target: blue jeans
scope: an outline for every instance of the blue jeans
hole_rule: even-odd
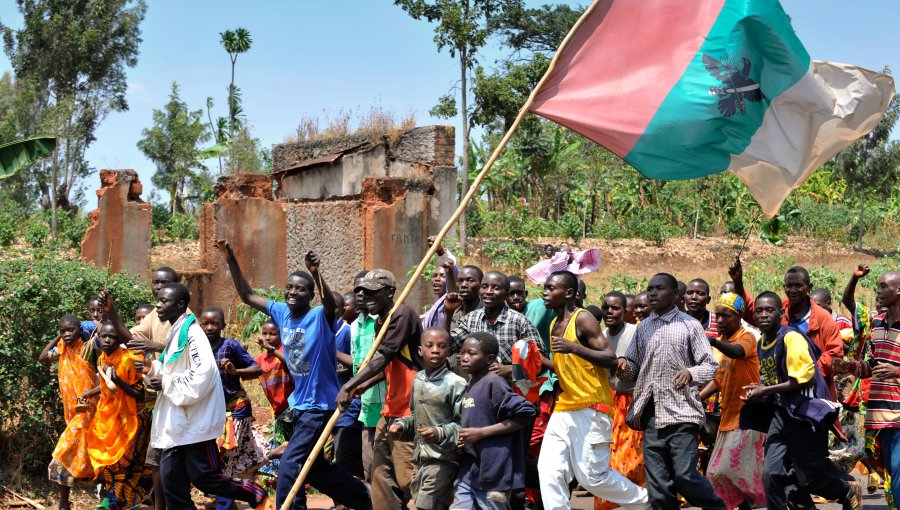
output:
[[[449,510],[509,510],[510,506],[509,502],[510,492],[492,491],[482,491],[468,485],[462,481],[458,481],[454,498]]]
[[[891,478],[891,488],[895,495],[900,491],[900,429],[896,428],[883,429],[878,432],[878,438],[884,460],[885,467]]]
[[[303,465],[325,426],[333,411],[310,411],[292,410],[294,430],[280,462],[276,491],[277,508],[281,508],[298,476]],[[305,481],[320,491],[333,499],[335,503],[342,504],[355,510],[370,510],[371,506],[369,494],[364,484],[352,475],[341,465],[329,463],[320,452],[313,464]],[[296,510],[306,510],[306,492],[301,488],[294,499],[291,509]]]

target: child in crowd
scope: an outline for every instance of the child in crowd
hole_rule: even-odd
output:
[[[634,299],[633,311],[636,324],[650,316],[651,310],[647,292],[639,292]]]
[[[362,425],[358,420],[361,404],[359,398],[354,398],[346,412],[342,413],[337,422],[333,431],[333,456],[334,462],[343,466],[356,477],[361,479],[365,476],[361,457]],[[352,328],[345,315],[352,315],[351,319],[355,321],[355,297],[351,296],[353,300],[352,312],[347,310],[345,296],[335,291],[333,295],[336,307],[335,314],[336,318],[335,333],[336,352],[338,362],[336,367],[341,385],[345,383],[352,377],[353,359],[351,355]]]
[[[267,464],[260,469],[260,474],[263,475],[264,485],[272,497],[275,493],[275,484],[278,474],[279,460],[293,432],[293,427],[288,402],[288,397],[294,389],[294,383],[286,365],[278,327],[270,317],[263,324],[257,342],[264,350],[255,360],[263,373],[258,377],[264,393],[271,406],[273,420],[268,445],[269,450]]]
[[[745,385],[746,394],[743,398],[746,403],[741,413],[742,428],[766,430],[764,479],[767,509],[772,510],[786,510],[789,506],[788,487],[797,486],[798,501],[807,502],[810,494],[841,502],[845,509],[862,509],[861,486],[855,481],[848,481],[845,473],[829,460],[827,445],[827,431],[837,416],[837,404],[831,402],[829,389],[816,363],[822,351],[796,328],[782,325],[783,303],[778,294],[768,291],[757,296],[754,312],[755,319],[763,335],[758,346],[761,383]],[[793,473],[788,472],[793,465]]]
[[[499,351],[498,339],[486,331],[469,334],[463,343],[460,353],[460,367],[471,378],[462,399],[460,415],[459,446],[462,450],[455,495],[450,508],[454,510],[501,510],[510,508],[509,503],[511,491],[525,487],[523,440],[519,431],[530,424],[535,415],[535,408],[522,397],[513,392],[507,382],[488,368],[496,362]]]
[[[96,409],[96,401],[92,397],[97,394],[97,376],[95,368],[88,359],[96,357],[90,344],[83,339],[83,328],[78,318],[73,315],[65,315],[59,319],[59,334],[45,346],[39,357],[39,361],[46,364],[57,360],[60,394],[63,405],[66,428],[61,435],[53,452],[48,471],[50,480],[58,484],[60,499],[57,510],[66,510],[70,509],[69,492],[78,479],[93,479],[93,470],[91,466],[85,436]]]
[[[418,351],[423,360],[424,370],[418,372],[413,383],[410,405],[411,415],[394,421],[388,430],[396,438],[414,439],[413,458],[416,468],[411,487],[415,508],[425,510],[444,510],[448,508],[452,497],[454,482],[457,476],[459,456],[457,452],[460,407],[463,394],[466,388],[466,380],[449,370],[447,361],[450,347],[449,334],[441,328],[434,327],[424,331]]]
[[[102,353],[99,358],[98,369],[100,377],[100,399],[86,436],[89,456],[96,480],[101,486],[101,492],[110,510],[119,510],[136,507],[144,498],[144,485],[150,481],[151,469],[144,463],[150,438],[150,414],[143,406],[143,381],[140,373],[135,366],[135,361],[140,355],[121,347],[122,343],[114,325],[107,321],[98,326],[98,343]]]
[[[241,383],[241,379],[255,379],[263,373],[260,367],[239,342],[230,338],[222,338],[222,332],[226,326],[224,311],[217,307],[209,307],[202,312],[199,322],[208,339],[219,370],[226,406],[226,417],[224,433],[218,438],[217,442],[222,462],[222,472],[227,476],[235,478],[252,478],[253,474],[265,461],[265,442],[261,436],[258,442],[254,433],[259,434],[254,428],[251,402]]]
[[[155,309],[154,305],[147,303],[142,303],[136,308],[134,316],[134,326],[140,325],[142,321],[151,311]]]

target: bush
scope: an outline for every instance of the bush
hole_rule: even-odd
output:
[[[43,247],[47,240],[50,236],[51,232],[49,225],[44,222],[39,216],[34,216],[25,223],[24,239],[31,247],[38,248]]]
[[[646,290],[647,284],[647,279],[617,273],[609,277],[609,283],[611,290],[618,291],[627,294],[637,294]]]
[[[7,247],[11,245],[16,239],[21,228],[22,212],[17,208],[13,207],[9,207],[0,212],[0,246]]]
[[[810,276],[810,289],[824,288],[829,290],[833,295],[837,289],[838,275],[831,270],[823,266],[824,267],[815,267],[807,268]]]
[[[486,242],[481,253],[492,260],[493,265],[500,267],[510,274],[518,274],[528,266],[534,263],[538,259],[537,254],[530,243],[520,240],[499,240]]]
[[[17,469],[24,468],[35,474],[45,471],[48,460],[64,424],[55,368],[42,366],[36,359],[44,346],[57,332],[57,318],[68,313],[85,317],[88,298],[105,287],[112,292],[124,316],[129,316],[139,303],[149,301],[150,295],[146,285],[138,278],[125,275],[107,275],[106,271],[81,262],[46,257],[0,261],[0,321],[4,326],[0,331],[0,387],[5,388],[0,394],[0,454],[5,468]]]
[[[76,213],[68,214],[62,211],[58,216],[58,228],[59,240],[63,241],[64,247],[79,249],[85,233],[89,225],[88,217]]]
[[[171,214],[167,206],[160,204],[152,204],[152,225],[154,229],[165,229],[171,216]]]
[[[199,239],[199,219],[192,215],[176,213],[169,218],[166,225],[166,236],[173,239]]]

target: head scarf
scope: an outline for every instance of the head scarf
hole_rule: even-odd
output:
[[[732,310],[740,316],[743,316],[746,309],[746,303],[742,297],[734,293],[725,293],[720,296],[717,302],[717,306],[723,306]]]

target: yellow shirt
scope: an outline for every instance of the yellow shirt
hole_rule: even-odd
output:
[[[574,411],[599,404],[600,410],[608,413],[612,412],[612,399],[607,371],[575,354],[568,354],[553,352],[553,361],[562,392],[558,398],[554,412]],[[582,309],[576,309],[564,332],[562,339],[578,343],[576,321],[578,314],[586,311]],[[553,318],[550,328],[550,332],[554,329],[557,319]]]

